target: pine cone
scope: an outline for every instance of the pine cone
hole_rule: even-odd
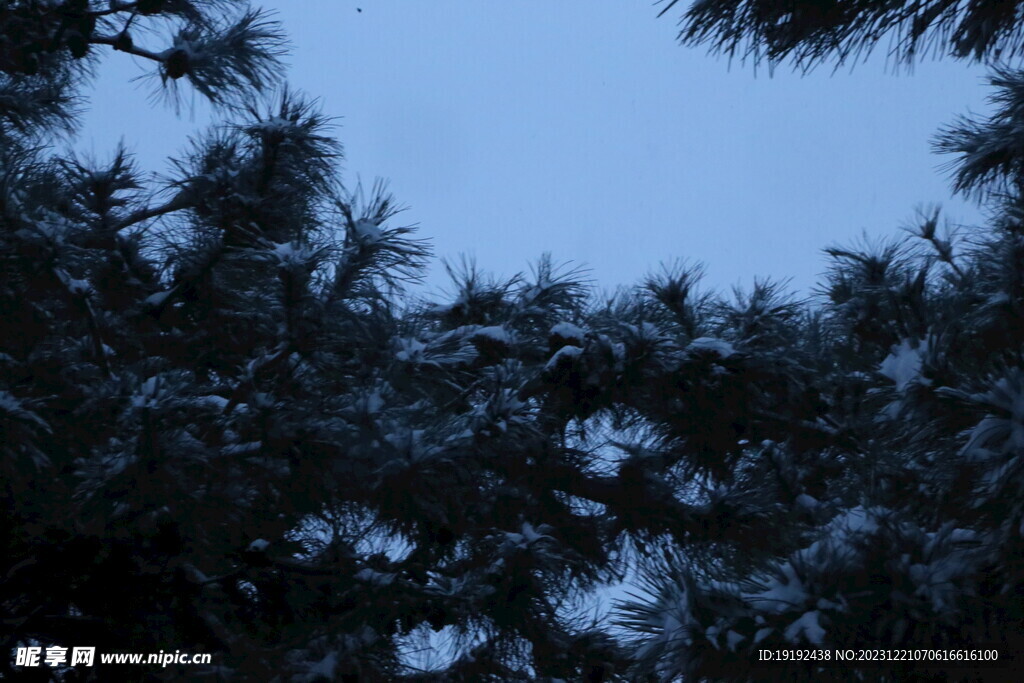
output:
[[[187,74],[190,69],[190,62],[188,53],[185,49],[178,48],[171,53],[167,58],[164,64],[164,69],[167,76],[172,79],[178,79]]]

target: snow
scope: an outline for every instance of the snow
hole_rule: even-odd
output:
[[[267,540],[261,538],[254,540],[248,547],[249,552],[264,552],[268,548],[270,544]]]
[[[68,290],[74,295],[83,296],[92,292],[92,287],[88,281],[80,279],[70,278],[67,283]]]
[[[411,337],[395,337],[392,344],[396,347],[396,359],[402,362],[421,364],[437,367],[462,363],[471,361],[477,354],[475,347],[466,341],[466,337],[472,337],[477,328],[467,327],[435,336],[427,343]]]
[[[294,122],[279,116],[273,116],[266,120],[257,122],[246,127],[253,132],[278,133],[283,133],[295,129],[296,125]]]
[[[522,536],[526,539],[527,543],[531,544],[543,539],[550,539],[551,537],[545,534],[538,533],[530,523],[524,522],[521,527]]]
[[[212,408],[223,410],[229,404],[229,400],[222,396],[213,394],[205,395],[197,397],[197,401],[206,405]]]
[[[574,359],[582,355],[583,349],[580,347],[572,345],[566,345],[560,349],[550,358],[545,367],[545,369],[550,369],[556,367],[560,362],[562,358],[570,359]]]
[[[373,243],[381,240],[384,232],[380,229],[378,220],[363,217],[353,223],[353,229],[356,236],[361,242]]]
[[[784,637],[791,642],[796,643],[806,641],[816,645],[822,645],[826,633],[825,629],[820,626],[819,619],[820,614],[816,609],[805,613],[799,618],[787,627],[784,633]]]
[[[815,600],[807,589],[801,575],[817,576],[819,572],[828,573],[832,568],[833,559],[857,551],[852,537],[874,533],[878,529],[879,519],[890,513],[886,508],[858,506],[838,514],[822,528],[819,539],[797,552],[787,561],[763,578],[763,589],[758,592],[744,594],[744,598],[763,612],[781,615],[790,612],[803,615],[785,629],[785,637],[792,641],[801,639],[814,644],[820,644],[825,632],[818,622],[819,610],[841,608],[836,603],[819,598]],[[803,505],[815,500],[807,495],[806,500],[796,499]]]
[[[384,440],[404,457],[407,462],[420,462],[432,458],[443,450],[439,447],[425,442],[424,436],[425,432],[421,429],[408,429],[400,430],[396,429],[385,435]]]
[[[4,390],[0,390],[0,408],[11,414],[19,414],[23,409],[19,400],[15,396]]]
[[[375,389],[364,397],[366,414],[373,415],[380,413],[385,404],[384,400],[379,390]]]
[[[514,548],[525,549],[537,542],[544,539],[552,540],[552,537],[544,533],[541,533],[528,522],[524,522],[521,526],[520,533],[512,532],[504,532],[505,542],[505,548]],[[540,531],[551,530],[545,525],[540,525]]]
[[[521,534],[513,532],[505,532],[505,538],[506,542],[509,547],[520,548],[525,548],[529,546],[525,539]]]
[[[986,392],[971,395],[972,400],[995,412],[1010,413],[1006,416],[987,415],[972,431],[971,437],[964,449],[965,453],[977,446],[996,446],[1000,453],[1012,453],[1024,449],[1024,372],[1018,369],[1012,369],[1006,377],[1002,377]],[[994,443],[1001,440],[1001,444]]]
[[[829,525],[833,530],[844,529],[849,533],[873,533],[878,529],[877,518],[884,515],[887,511],[882,507],[867,508],[857,506],[838,515]]]
[[[909,339],[905,339],[898,345],[894,345],[890,353],[882,362],[879,368],[880,373],[894,382],[898,391],[903,392],[910,383],[915,381],[926,386],[931,384],[930,380],[920,377],[923,356],[928,350],[928,340],[922,340],[916,343]]]
[[[278,262],[283,266],[300,266],[309,263],[313,255],[310,249],[296,242],[288,242],[284,243],[272,243],[272,251]]]
[[[309,667],[303,679],[307,681],[328,680],[334,680],[339,656],[337,652],[331,651],[319,661]]]
[[[586,333],[583,329],[576,325],[568,322],[560,322],[552,327],[549,334],[552,336],[557,336],[563,339],[578,342],[579,346],[585,342]]]
[[[845,551],[851,546],[851,536],[860,534],[865,535],[874,533],[878,528],[878,519],[888,513],[887,509],[881,507],[865,508],[860,505],[840,513],[824,527],[822,538],[799,552],[801,557],[809,561],[823,554],[830,554],[827,550],[831,549],[832,553]]]
[[[190,563],[185,562],[182,566],[182,569],[187,573],[194,582],[202,584],[209,583],[210,579],[206,574]],[[170,512],[166,506],[160,511],[165,512]]]
[[[469,590],[479,588],[474,583],[465,576],[450,577],[430,572],[430,583],[424,587],[424,591],[430,594],[448,597],[457,597],[463,594]]]
[[[19,399],[12,394],[4,390],[0,390],[0,409],[15,417],[32,422],[49,432],[49,427],[45,421],[33,412],[26,409]]]
[[[159,57],[162,59],[166,59],[179,50],[186,54],[191,62],[196,54],[191,41],[181,38],[177,38],[172,46],[159,53]]]
[[[472,337],[483,337],[508,345],[512,342],[511,336],[505,328],[501,326],[489,326],[479,328],[473,333]]]
[[[142,384],[139,390],[139,393],[132,397],[132,406],[139,408],[155,405],[160,389],[160,382],[158,376],[153,376],[146,379]]]
[[[978,533],[971,529],[955,528],[950,533],[949,541],[953,543],[970,543],[978,540]]]
[[[426,345],[418,340],[413,338],[399,338],[397,342],[399,349],[396,353],[396,358],[401,362],[420,363],[425,362],[425,355]]]
[[[1024,371],[1014,367],[1007,374],[996,381],[987,392],[972,394],[966,397],[962,392],[948,390],[949,394],[960,397],[987,409],[989,413],[971,430],[968,440],[961,452],[977,459],[985,459],[997,454],[1013,453],[1024,449]]]
[[[805,604],[809,597],[802,583],[791,563],[787,563],[780,567],[783,577],[774,577],[772,582],[762,592],[748,596],[751,601],[756,603],[760,602],[767,603],[763,606],[768,610],[779,613],[786,612],[794,606]]]
[[[714,624],[705,629],[705,636],[712,644],[717,649],[719,649],[718,640],[721,630],[721,626],[718,624]]]
[[[696,351],[713,351],[718,354],[721,358],[727,358],[735,353],[734,347],[728,342],[722,339],[707,337],[701,337],[694,340],[688,345],[687,350]]]
[[[171,293],[171,290],[167,290],[154,293],[145,299],[145,303],[152,308],[160,308]]]
[[[819,504],[818,500],[808,494],[802,493],[796,497],[795,502],[799,505],[810,510],[816,509]]]

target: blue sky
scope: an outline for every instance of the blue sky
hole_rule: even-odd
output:
[[[508,275],[523,269],[543,252],[590,267],[595,282],[604,289],[635,282],[661,262],[681,258],[706,262],[708,287],[750,286],[754,276],[789,277],[795,290],[809,291],[824,267],[822,247],[868,235],[893,235],[913,217],[915,207],[939,201],[955,222],[976,223],[981,217],[972,205],[950,199],[947,176],[938,168],[945,160],[930,153],[931,135],[956,115],[985,109],[984,69],[948,61],[926,62],[895,74],[881,52],[859,66],[834,73],[829,65],[803,77],[781,67],[774,75],[676,44],[674,17],[656,18],[658,8],[646,0],[485,3],[397,0],[305,0],[256,3],[277,11],[294,43],[288,78],[292,86],[320,99],[325,113],[339,118],[337,135],[346,148],[345,181],[385,179],[406,210],[396,221],[418,225],[440,256],[472,255],[484,269]],[[102,157],[122,138],[146,170],[165,170],[165,158],[183,148],[188,135],[211,119],[202,105],[180,116],[147,98],[149,85],[128,82],[150,67],[118,54],[102,67],[77,146]],[[428,282],[435,287],[445,281],[436,265]]]

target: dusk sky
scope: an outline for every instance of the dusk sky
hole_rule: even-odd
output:
[[[662,262],[680,258],[707,263],[707,287],[749,286],[755,276],[792,279],[792,288],[808,292],[825,266],[821,248],[867,235],[896,235],[922,205],[940,202],[951,220],[968,224],[981,220],[974,206],[950,198],[948,178],[929,144],[938,127],[969,111],[985,111],[984,69],[950,61],[929,61],[896,73],[881,50],[867,62],[834,73],[830,65],[803,77],[784,67],[774,73],[677,45],[675,16],[656,19],[658,8],[647,0],[502,3],[308,0],[255,3],[276,10],[293,42],[288,81],[295,88],[320,99],[324,113],[338,118],[337,136],[345,146],[345,183],[386,179],[399,202],[409,207],[396,222],[417,225],[441,256],[473,255],[483,269],[507,275],[524,269],[543,252],[587,266],[602,289],[633,283]],[[122,136],[145,170],[166,171],[165,158],[184,148],[187,136],[212,120],[202,104],[176,118],[172,109],[149,100],[152,82],[128,82],[151,67],[119,54],[101,68],[78,148],[105,157]],[[435,287],[445,282],[436,264],[427,283]]]

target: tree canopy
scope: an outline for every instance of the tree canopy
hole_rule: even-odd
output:
[[[1009,0],[909,0],[892,2],[881,0],[693,0],[681,15],[679,39],[686,45],[708,45],[714,52],[776,64],[790,59],[797,67],[807,69],[834,58],[838,65],[866,54],[885,40],[890,56],[900,62],[910,62],[929,55],[982,62],[999,62],[1024,56],[1024,31],[1021,24],[1022,3]],[[681,4],[679,0],[666,0],[660,14],[666,14]]]
[[[1024,497],[1024,199],[1017,113],[1024,109],[1024,74],[1004,70],[994,78],[997,112],[987,120],[960,119],[939,135],[937,147],[955,156],[957,187],[987,203],[991,225],[959,233],[928,212],[904,239],[828,248],[831,267],[814,296],[800,301],[771,281],[725,296],[702,290],[699,266],[670,262],[633,288],[601,297],[583,271],[543,258],[515,278],[495,279],[467,261],[449,261],[450,298],[423,302],[408,291],[432,255],[384,187],[346,187],[339,174],[342,148],[315,103],[280,86],[281,28],[243,2],[20,0],[0,13],[0,506],[0,636],[7,648],[94,645],[100,652],[211,652],[212,665],[121,668],[115,674],[150,681],[214,676],[224,680],[802,680],[957,675],[949,663],[830,668],[809,662],[758,668],[754,655],[760,648],[997,648],[1004,660],[1022,650]],[[99,48],[134,53],[153,61],[158,88],[186,81],[223,108],[224,122],[197,136],[166,177],[142,174],[124,149],[101,161],[62,151],[54,141],[76,124],[77,103]],[[66,665],[28,669],[0,657],[0,674],[69,681],[110,680],[111,668]],[[640,578],[607,618],[590,609],[595,589]]]

